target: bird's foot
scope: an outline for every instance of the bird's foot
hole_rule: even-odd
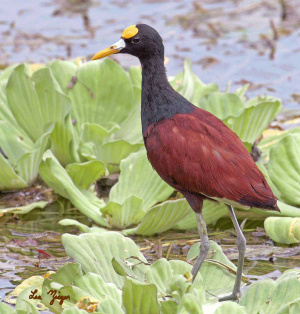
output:
[[[231,300],[239,300],[240,296],[241,296],[240,292],[231,292],[233,293],[229,295],[224,297],[219,298],[219,302],[221,302]]]

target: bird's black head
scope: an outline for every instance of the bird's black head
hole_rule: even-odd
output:
[[[137,57],[141,60],[145,59],[149,59],[153,57],[159,57],[163,59],[164,55],[164,48],[161,36],[159,34],[155,29],[145,24],[139,24],[127,27],[122,34],[121,39],[113,45],[101,51],[94,55],[93,60],[99,59],[112,54],[119,53],[123,53],[130,54]]]

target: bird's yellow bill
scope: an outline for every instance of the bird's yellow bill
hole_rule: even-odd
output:
[[[123,39],[120,39],[120,40],[111,46],[105,49],[100,51],[93,56],[91,60],[95,60],[103,58],[110,55],[118,53],[119,51],[125,47],[125,43]]]
[[[114,46],[111,46],[98,52],[93,56],[91,60],[95,60],[103,58],[110,55],[114,54],[118,52],[118,50],[116,50]]]

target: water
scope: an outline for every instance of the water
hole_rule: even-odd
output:
[[[299,109],[300,95],[299,89],[300,71],[299,58],[300,48],[300,3],[296,0],[287,1],[287,16],[284,22],[281,17],[282,9],[278,1],[221,0],[217,1],[205,0],[201,1],[183,0],[170,1],[162,0],[126,1],[122,0],[108,1],[82,0],[12,0],[8,1],[2,0],[0,23],[0,64],[29,61],[36,63],[40,62],[44,63],[54,59],[66,59],[82,56],[89,58],[97,51],[114,43],[126,27],[132,24],[145,23],[151,25],[159,31],[163,38],[166,48],[168,75],[174,75],[181,71],[184,58],[189,58],[193,61],[194,71],[206,83],[217,82],[223,91],[231,80],[232,91],[247,82],[251,83],[250,97],[267,93],[282,99],[286,108]],[[138,60],[130,56],[119,55],[113,57],[124,66],[138,65]],[[275,27],[273,32],[270,24],[272,20]],[[277,32],[279,40],[272,39]]]

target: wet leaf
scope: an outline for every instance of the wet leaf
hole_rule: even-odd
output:
[[[25,214],[36,208],[40,208],[42,209],[46,207],[49,203],[48,201],[37,201],[39,202],[34,202],[30,204],[23,206],[0,209],[0,214],[10,213],[21,214],[19,215]]]

